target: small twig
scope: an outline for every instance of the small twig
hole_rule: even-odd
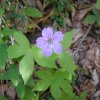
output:
[[[53,28],[56,29],[56,30],[53,31],[57,31],[57,27],[56,23],[57,24],[56,20],[54,20],[53,24]]]
[[[1,79],[1,90],[3,97],[4,95],[3,83]]]
[[[53,7],[48,15],[36,21],[36,23],[43,22],[41,21],[46,22],[49,17],[53,14],[55,7]]]
[[[73,85],[73,87],[77,93],[77,95],[80,95],[81,93],[77,86]]]
[[[13,37],[11,35],[10,37],[11,43],[13,46],[15,42]]]
[[[64,24],[64,32],[68,31],[66,29],[66,27],[65,18],[63,14]]]
[[[18,7],[22,8],[24,7],[20,4],[19,0],[17,0],[16,9],[17,10],[20,8]]]
[[[42,3],[41,4],[40,0],[35,0],[35,2],[38,8],[42,11],[44,10]]]
[[[84,41],[86,37],[89,33],[91,29],[92,25],[93,24],[91,24],[86,31],[82,39],[79,44],[79,45],[76,51],[74,52],[77,53],[79,51],[80,47]]]

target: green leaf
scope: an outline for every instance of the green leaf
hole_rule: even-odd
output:
[[[26,54],[27,50],[27,49],[23,47],[25,46],[18,45],[13,45],[9,47],[8,50],[8,56],[10,59],[17,58]]]
[[[61,92],[60,88],[57,87],[59,87],[57,82],[53,84],[52,83],[50,90],[52,96],[57,100],[61,97]],[[56,86],[56,84],[57,84],[57,85]]]
[[[71,100],[85,100],[87,98],[84,98],[88,95],[87,94],[86,92],[82,92],[80,96],[78,96],[74,93]]]
[[[17,95],[21,98],[23,98],[25,94],[25,88],[24,84],[20,82],[16,88]]]
[[[54,53],[53,55],[49,57],[45,57],[42,53],[41,49],[39,49],[35,44],[32,48],[34,59],[40,66],[45,67],[53,68],[57,68],[56,64],[55,63],[55,62],[57,58],[57,57]]]
[[[0,9],[0,18],[4,13],[5,12],[4,9]]]
[[[72,30],[72,31],[65,33],[64,36],[63,41],[61,42],[63,49],[69,48],[72,42],[72,40],[74,33],[75,30]]]
[[[63,70],[65,70],[70,73],[74,75],[74,72],[77,67],[76,66],[73,61],[72,57],[66,52],[62,52],[59,56],[59,58],[60,66],[61,66]]]
[[[42,17],[43,16],[41,12],[37,9],[32,7],[27,7],[25,8],[21,11],[25,14],[24,15],[32,17]]]
[[[68,94],[66,96],[71,94],[72,92],[72,88],[68,81],[66,81],[67,77],[68,77],[66,73],[59,70],[57,70],[54,76],[54,79],[52,81],[51,88],[50,89],[52,96],[56,98],[57,99],[59,99],[62,95],[61,96],[62,90],[66,93]]]
[[[30,49],[22,59],[20,62],[19,66],[19,70],[22,77],[24,81],[24,83],[25,85],[31,76],[33,72],[34,68],[34,62],[32,52]]]
[[[2,77],[3,80],[11,80],[15,87],[16,85],[17,87],[19,80],[19,73],[18,69],[15,65],[11,65],[11,67],[7,70],[8,71],[4,73]]]
[[[0,45],[0,68],[4,67],[6,63],[7,57],[7,45],[1,42]]]
[[[5,19],[6,21],[12,19],[16,18],[21,20],[22,21],[26,20],[24,19],[26,18],[22,15],[16,12],[14,12],[7,14],[5,17]]]
[[[28,40],[27,39],[21,32],[15,31],[13,35],[14,39],[15,37],[16,44],[9,47],[8,50],[8,57],[11,59],[19,57],[26,54],[26,52],[30,49],[30,45]]]
[[[71,93],[69,96],[67,93],[63,92],[62,91],[61,98],[58,100],[79,100],[75,98],[73,99],[73,95],[75,94]],[[66,98],[66,96],[67,96],[67,97]],[[83,98],[83,100],[84,100],[84,99]]]
[[[35,83],[33,77],[30,77],[30,78],[27,83],[26,85],[32,87],[33,87]]]
[[[95,16],[96,18],[96,22],[97,20],[98,25],[100,25],[100,14],[96,14]]]
[[[21,61],[19,65],[19,69],[20,73],[21,74],[25,84],[26,84],[26,83],[32,74],[34,65],[33,57],[32,52],[30,49],[30,45],[28,40],[27,39],[21,32],[15,31],[13,35],[14,38],[16,42],[17,43],[13,45],[8,48],[8,56],[10,59],[15,58],[22,56],[24,56]]]
[[[0,26],[2,23],[2,19],[0,17]]]
[[[26,47],[27,48],[31,47],[30,46],[28,39],[24,36],[26,35],[22,35],[24,34],[19,31],[15,31],[13,35],[15,39],[16,42],[20,45],[22,45]]]
[[[82,92],[80,96],[80,100],[84,100],[87,95],[87,92]]]
[[[44,91],[49,87],[53,76],[52,75],[48,70],[42,70],[37,72],[37,76],[41,79],[43,80],[39,80],[35,87],[36,90],[40,91]]]
[[[87,24],[91,24],[95,23],[96,20],[95,15],[89,15],[85,17],[84,23]]]
[[[39,100],[39,96],[37,95],[36,94],[32,89],[31,87],[25,87],[25,95],[23,100]]]
[[[51,85],[50,91],[53,97],[57,100],[62,100],[61,98],[62,98],[63,95],[63,93],[66,93],[66,96],[65,97],[66,99],[63,99],[63,100],[71,100],[67,98],[71,98],[72,94],[73,93],[71,85],[66,81],[65,80],[62,80],[62,79],[60,80],[59,78],[55,85],[55,83]],[[56,81],[56,80],[55,80]],[[58,83],[57,83],[58,82]]]
[[[97,0],[96,4],[96,8],[99,9],[100,9],[100,0]]]
[[[5,36],[13,35],[13,34],[15,30],[11,29],[7,27],[6,27],[2,30],[1,34]]]
[[[0,94],[0,100],[8,100],[5,96],[1,96]]]
[[[67,96],[67,95],[71,95],[72,93],[72,88],[68,81],[67,82],[67,77],[66,73],[59,70],[55,71],[49,70],[41,70],[37,72],[37,76],[41,79],[37,82],[36,86],[38,91],[43,91],[47,89],[49,87],[50,87],[50,91],[52,95],[56,100],[60,100],[60,99],[62,92],[63,91],[67,93],[66,98]]]

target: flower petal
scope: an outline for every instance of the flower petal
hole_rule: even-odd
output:
[[[37,37],[36,43],[38,48],[42,48],[46,45],[46,41],[45,38],[41,37],[39,37],[38,39]]]
[[[45,27],[42,31],[42,36],[48,38],[53,38],[53,32],[52,28],[48,27],[46,29]]]
[[[53,45],[53,49],[55,53],[60,54],[62,51],[62,45],[59,43],[54,43]]]
[[[53,51],[52,49],[52,45],[47,44],[43,47],[45,48],[42,48],[42,53],[47,57],[51,56]]]
[[[53,37],[53,40],[59,42],[63,40],[63,35],[61,31],[57,31],[57,33],[56,31]]]

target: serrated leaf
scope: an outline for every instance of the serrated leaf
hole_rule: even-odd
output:
[[[3,68],[5,66],[7,58],[7,45],[1,42],[0,45],[0,68]]]
[[[52,75],[49,71],[45,70],[40,70],[42,71],[38,71],[37,74],[40,79],[41,79],[43,80],[39,80],[35,87],[36,90],[40,91],[44,91],[49,87],[53,76]]]
[[[30,46],[28,39],[26,38],[24,34],[19,31],[15,31],[13,35],[15,39],[16,42],[20,45],[22,45],[26,47],[27,48],[31,47]]]
[[[1,34],[5,36],[13,35],[14,31],[13,29],[8,29],[10,28],[6,27],[2,30]]]
[[[52,96],[57,100],[59,100],[59,99],[61,96],[61,91],[59,87],[58,89],[58,85],[54,84],[52,84],[50,90]]]
[[[62,92],[61,96],[62,95],[60,99],[58,100],[77,100],[79,99],[73,98],[74,94],[72,92],[69,96],[67,93],[63,92]]]
[[[11,59],[19,57],[26,54],[26,53],[30,47],[29,41],[27,39],[21,32],[16,31],[16,33],[15,31],[13,35],[15,39],[15,40],[17,43],[15,45],[9,46],[8,51],[8,57]]]
[[[37,72],[37,74],[39,78],[44,79],[44,78],[48,80],[48,78],[51,78],[52,77],[52,73],[49,70],[42,70]],[[50,80],[51,80],[51,79]]]
[[[3,74],[2,79],[5,80],[11,80],[15,87],[16,85],[17,87],[19,80],[19,72],[15,65],[11,65],[11,66],[8,71]]]
[[[71,99],[72,92],[72,88],[70,84],[66,81],[62,79],[60,81],[58,78],[58,82],[57,80],[56,85],[55,83],[51,85],[50,91],[53,97],[57,100],[63,100],[61,98],[63,93],[67,93],[66,94],[66,100],[69,100],[67,98],[70,97]],[[55,79],[55,81],[56,81],[56,80]]]
[[[30,49],[22,59],[20,62],[19,67],[19,71],[23,79],[24,83],[25,85],[31,76],[33,72],[34,68],[34,62],[32,52]]]
[[[25,88],[24,84],[20,82],[16,88],[17,95],[21,98],[23,98],[25,93]]]
[[[63,90],[63,91],[69,95],[70,95],[71,92],[72,94],[72,88],[70,84],[66,81],[64,80],[60,80],[62,81],[62,85],[60,86]]]
[[[69,48],[72,42],[72,40],[74,33],[75,30],[73,30],[69,32],[66,32],[64,35],[63,41],[61,42],[63,49]]]
[[[63,70],[65,70],[74,75],[74,72],[77,67],[76,66],[73,61],[72,57],[66,52],[62,52],[59,56],[59,58],[60,66],[61,66]]]
[[[33,87],[35,83],[33,77],[30,77],[30,78],[27,83],[26,85],[32,87]]]
[[[39,100],[39,96],[37,95],[36,94],[32,89],[31,87],[25,87],[25,95],[23,100]]]
[[[65,72],[63,72],[59,70],[55,71],[57,72],[54,71],[54,72],[51,70],[41,70],[37,72],[37,76],[41,79],[37,82],[36,87],[37,85],[37,89],[39,92],[41,90],[38,90],[39,89],[41,89],[42,92],[43,90],[44,92],[44,88],[40,88],[41,86],[44,87],[42,86],[47,86],[45,89],[48,89],[46,88],[50,87],[50,91],[52,95],[56,100],[60,100],[61,95],[62,91],[66,92],[68,94],[66,95],[71,95],[72,93],[72,88],[68,81],[65,79],[67,79],[67,75],[65,78]],[[42,82],[42,85],[41,84]]]
[[[42,17],[43,16],[41,12],[36,8],[31,7],[27,7],[25,8],[21,11],[25,14],[24,15],[32,17]]]
[[[33,53],[34,59],[40,66],[45,67],[53,68],[57,68],[57,67],[55,63],[56,58],[57,59],[56,55],[53,55],[49,57],[46,57],[42,54],[41,49],[39,49],[35,44],[32,49]]]
[[[87,94],[86,92],[83,92],[79,95],[81,96],[78,96],[74,93],[71,100],[85,100],[87,98],[84,98],[88,95]]]
[[[58,100],[62,95],[60,94],[62,94],[62,90],[66,93],[68,94],[66,95],[71,95],[72,93],[72,88],[68,81],[64,80],[68,78],[67,77],[66,73],[59,70],[57,70],[54,76],[54,80],[52,82],[50,90],[53,97],[54,97]],[[66,77],[65,78],[65,76],[66,76]]]
[[[34,89],[35,90],[41,91],[45,91],[50,85],[49,81],[45,80],[39,80]]]
[[[100,9],[100,0],[97,0],[96,4],[96,8],[99,9]]]
[[[55,77],[59,77],[60,79],[64,78],[62,79],[66,79],[70,81],[69,76],[70,78],[70,74],[68,73],[66,72],[68,71],[62,71],[61,69],[59,70],[55,73]]]
[[[96,19],[95,15],[89,15],[85,17],[84,22],[86,24],[91,24],[95,23]]]
[[[18,45],[13,45],[9,47],[8,50],[8,56],[10,59],[17,58],[26,54],[27,50],[27,49],[23,47],[25,46]]]

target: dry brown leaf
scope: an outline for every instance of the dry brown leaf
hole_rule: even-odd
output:
[[[94,61],[96,66],[99,68],[100,68],[100,51],[98,47],[95,54],[95,61]]]
[[[30,0],[32,3],[34,1],[37,7],[42,11],[44,10],[44,8],[41,2],[41,0]]]
[[[73,43],[75,43],[78,39],[79,41],[79,37],[80,39],[83,35],[83,32],[81,28],[79,28],[75,31],[74,36],[74,38]]]
[[[82,83],[84,84],[80,85],[83,91],[87,91],[90,95],[95,94],[93,93],[97,90],[96,89],[92,82],[90,81],[89,80],[86,84]]]
[[[100,96],[100,90],[98,90],[94,95],[94,97],[96,97]]]
[[[86,9],[81,10],[77,12],[76,17],[80,22],[88,12],[89,10],[90,12],[90,8],[86,8]]]
[[[2,94],[2,92],[6,92],[8,89],[9,85],[7,84],[3,84],[1,85],[0,86],[0,94]]]
[[[93,79],[93,83],[95,87],[99,82],[99,76],[96,70],[97,69],[94,69],[92,74],[93,76],[92,75]]]
[[[29,6],[36,6],[35,3],[35,1],[39,1],[37,0],[27,0],[28,7]]]
[[[9,99],[11,100],[15,100],[16,92],[14,87],[12,86],[10,86],[7,91],[6,93]]]

